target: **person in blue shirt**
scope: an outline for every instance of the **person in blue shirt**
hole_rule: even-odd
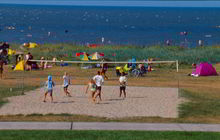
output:
[[[50,75],[49,74],[48,79],[45,84],[45,85],[47,89],[46,93],[45,94],[43,102],[46,102],[46,97],[48,93],[49,93],[49,94],[51,98],[51,102],[53,102],[53,98],[52,94],[53,92],[53,88],[55,85],[55,84],[52,80],[52,76]]]

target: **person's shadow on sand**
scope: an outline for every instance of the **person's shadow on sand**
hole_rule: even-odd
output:
[[[120,101],[125,99],[122,98],[120,99],[108,99],[108,101]]]
[[[52,103],[58,104],[56,103],[63,104],[74,103],[74,101],[63,101],[59,102],[57,101]]]
[[[101,104],[99,105],[104,104],[111,104],[108,102],[100,102],[95,104]]]

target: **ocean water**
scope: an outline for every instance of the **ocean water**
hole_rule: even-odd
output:
[[[10,43],[22,43],[26,42],[49,43],[63,43],[88,44],[86,43],[95,44],[126,45],[138,45],[142,46],[157,45],[165,45],[166,40],[170,40],[173,45],[182,45],[191,47],[198,46],[198,40],[202,40],[205,45],[216,45],[220,44],[220,8],[181,8],[131,7],[111,7],[67,6],[39,6],[17,5],[0,5],[0,41],[6,41]],[[187,35],[182,35],[181,32],[187,32]]]

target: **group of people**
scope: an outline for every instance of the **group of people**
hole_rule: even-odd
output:
[[[93,103],[99,103],[99,101],[102,101],[101,93],[102,87],[103,83],[104,85],[104,80],[103,76],[102,76],[100,71],[98,71],[96,75],[91,79],[86,87],[86,91],[85,92],[87,95],[88,91],[90,91],[91,97]],[[53,88],[55,85],[54,81],[52,81],[52,76],[50,75],[49,74],[48,79],[45,84],[45,85],[47,89],[44,95],[44,99],[43,102],[46,102],[46,98],[49,93],[51,100],[52,103],[53,101]],[[119,92],[119,97],[122,97],[122,93],[124,94],[124,98],[126,98],[126,91],[127,79],[124,72],[123,72],[119,78],[119,87],[120,94]],[[65,95],[71,97],[71,95],[69,91],[68,92],[68,87],[71,83],[70,84],[70,79],[67,73],[65,71],[63,78],[63,87]],[[100,99],[98,100],[97,101],[97,96]]]
[[[49,94],[51,98],[51,102],[53,102],[53,87],[55,86],[55,82],[53,81],[52,80],[52,76],[50,75],[49,74],[48,79],[45,83],[46,89],[46,91],[44,95],[44,99],[43,102],[46,102],[46,98],[48,94]],[[64,92],[66,95],[67,96],[71,97],[70,92],[68,92],[68,87],[70,84],[70,79],[66,71],[63,76],[63,86]]]

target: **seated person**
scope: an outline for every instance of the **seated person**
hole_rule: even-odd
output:
[[[56,65],[56,61],[58,61],[56,57],[55,57],[51,60],[53,61],[53,65]]]
[[[36,62],[33,62],[31,66],[33,70],[34,69],[36,69],[34,70],[39,69],[39,67]]]
[[[187,75],[190,76],[198,77],[198,73],[197,75],[196,70],[197,65],[194,63],[192,65],[192,73]]]

